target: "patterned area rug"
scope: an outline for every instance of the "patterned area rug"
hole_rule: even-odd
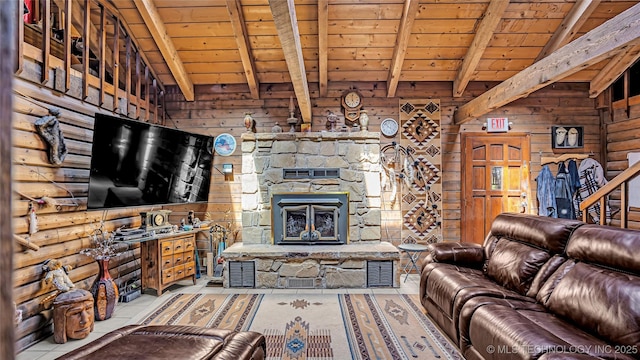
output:
[[[142,324],[194,325],[230,329],[239,331],[250,330],[264,334],[267,340],[267,359],[276,359],[463,359],[458,352],[424,314],[417,295],[377,294],[340,294],[332,295],[310,294],[237,294],[233,295],[217,294],[176,294],[142,320]]]

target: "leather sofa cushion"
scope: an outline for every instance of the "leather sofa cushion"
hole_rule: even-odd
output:
[[[441,243],[429,244],[428,247],[429,254],[425,260],[422,267],[424,268],[424,264],[431,262],[439,262],[454,263],[459,266],[463,266],[475,268],[480,268],[484,260],[484,251],[482,246],[478,244],[454,242],[443,242]]]
[[[550,218],[525,214],[513,213],[502,213],[495,218],[491,225],[490,234],[499,238],[503,237],[524,243],[527,243],[539,248],[547,250],[552,253],[563,253],[567,242],[573,231],[585,223],[575,220]]]
[[[508,240],[503,238],[497,241],[489,258],[486,265],[486,274],[497,283],[522,295],[526,295],[534,278],[542,266],[550,259],[550,255],[545,251],[517,242]]]
[[[633,359],[625,354],[617,353],[603,341],[548,312],[525,309],[514,309],[514,301],[509,304],[490,304],[479,307],[474,311],[470,321],[468,331],[470,343],[463,344],[463,355],[467,347],[471,346],[486,359],[536,359],[546,353],[584,353],[604,359]]]
[[[615,271],[589,264],[569,260],[558,269],[543,286],[537,299],[553,313],[566,319],[604,339],[612,343],[635,346],[640,352],[640,277]]]
[[[249,331],[238,332],[230,330],[192,326],[168,325],[151,326],[139,325],[130,325],[110,332],[95,340],[60,357],[56,360],[89,359],[151,359],[155,360],[226,359],[264,359],[266,354],[265,349],[266,344],[264,336],[260,333]]]
[[[595,225],[585,225],[576,230],[572,237],[567,247],[567,254],[570,258],[610,268],[618,269],[640,275],[640,237],[640,231]]]
[[[481,271],[465,268],[459,268],[455,271],[451,271],[456,266],[448,264],[439,264],[442,266],[435,267],[431,272],[426,287],[426,292],[433,303],[444,313],[450,318],[457,318],[457,314],[466,301],[474,297],[482,295],[493,296],[500,298],[516,298],[520,299],[524,297],[497,284],[485,276]]]

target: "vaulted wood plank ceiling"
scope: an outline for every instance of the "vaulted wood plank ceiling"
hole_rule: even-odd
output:
[[[612,37],[613,45],[606,52],[581,63],[579,68],[555,73],[543,86],[555,81],[591,82],[591,96],[597,96],[629,65],[640,57],[637,39],[640,25],[634,18],[640,11],[639,1],[605,0],[560,1],[556,0],[310,0],[121,0],[111,0],[119,12],[164,85],[178,85],[188,101],[194,85],[227,84],[245,84],[252,98],[259,98],[259,84],[292,83],[305,122],[311,120],[309,83],[317,83],[323,97],[329,82],[386,82],[388,96],[394,96],[398,82],[447,81],[454,83],[454,96],[461,96],[470,81],[503,82],[522,72],[536,73],[531,67],[546,58],[549,65],[567,55],[558,51],[565,45],[614,18],[607,28],[614,31],[624,26],[634,27],[621,42]],[[540,82],[527,78],[526,91],[512,89],[502,94],[496,104],[512,101],[540,87]],[[466,115],[456,114],[456,120],[461,123],[479,115],[478,106],[466,103]],[[622,20],[618,15],[629,9],[631,15]],[[151,24],[144,18],[155,13]],[[175,51],[167,52],[166,46],[173,46]]]

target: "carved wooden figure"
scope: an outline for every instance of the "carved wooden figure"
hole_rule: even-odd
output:
[[[82,289],[75,289],[70,291],[61,293],[57,296],[53,303],[54,331],[54,341],[61,344],[66,343],[68,339],[84,339],[94,330],[94,301],[91,293]]]

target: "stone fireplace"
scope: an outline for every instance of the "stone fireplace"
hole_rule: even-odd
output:
[[[381,232],[380,133],[362,131],[349,133],[326,132],[261,134],[248,133],[242,134],[242,242],[233,245],[224,251],[225,267],[224,286],[231,287],[242,286],[264,288],[360,288],[378,286],[399,287],[399,252],[392,244],[381,241]]]

